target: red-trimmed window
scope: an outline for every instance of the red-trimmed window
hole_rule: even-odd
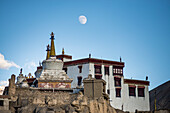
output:
[[[113,67],[113,75],[123,75],[123,67]]]
[[[116,88],[116,97],[121,97],[121,88]]]
[[[129,96],[136,96],[136,86],[129,86]]]
[[[107,66],[104,67],[105,71],[105,75],[109,75],[109,67]]]
[[[102,79],[101,66],[102,65],[94,65],[95,71],[95,78],[98,79]]]
[[[145,96],[144,93],[144,87],[138,87],[138,97],[144,97]]]
[[[82,73],[82,65],[78,66],[79,70],[79,73]]]
[[[102,74],[95,74],[95,78],[98,79],[102,79]]]
[[[101,65],[94,65],[95,69],[95,74],[101,74]]]
[[[121,88],[121,78],[114,77],[115,82],[115,86],[120,86]]]

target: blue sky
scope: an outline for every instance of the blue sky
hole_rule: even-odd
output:
[[[30,71],[33,75],[40,60],[44,60],[46,55],[46,45],[50,42],[49,38],[52,31],[55,33],[55,41],[56,53],[59,54],[64,46],[66,54],[72,55],[73,59],[86,58],[90,52],[93,56],[91,57],[119,61],[120,55],[125,63],[124,74],[125,78],[130,78],[144,80],[146,76],[149,76],[150,84],[150,89],[151,89],[169,80],[170,76],[170,22],[170,0],[114,0],[100,1],[68,0],[28,0],[30,1],[22,0],[17,0],[13,1],[5,0],[0,0],[0,57],[4,56],[4,59],[7,61],[8,67],[3,68],[3,63],[0,63],[0,81],[7,80],[11,74],[19,75],[19,67],[23,67],[23,72],[26,76]],[[87,24],[80,24],[78,19],[80,15],[85,15],[87,18]]]

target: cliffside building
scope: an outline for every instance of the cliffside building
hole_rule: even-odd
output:
[[[113,107],[125,111],[135,112],[136,108],[139,111],[148,111],[150,110],[149,97],[149,81],[145,80],[140,80],[128,79],[124,78],[124,69],[125,63],[121,61],[121,57],[119,62],[117,61],[113,61],[101,59],[92,58],[90,53],[88,58],[80,59],[76,60],[72,60],[72,56],[70,55],[66,55],[62,49],[62,54],[60,55],[56,55],[56,58],[61,59],[64,63],[64,69],[69,77],[73,79],[72,86],[72,88],[80,87],[84,86],[82,85],[83,79],[87,78],[89,74],[91,74],[93,78],[100,79],[102,79],[106,81],[106,92],[110,97],[110,102]]]
[[[83,79],[88,78],[88,75],[92,75],[92,78],[105,80],[107,82],[103,82],[104,85],[101,91],[106,90],[102,92],[106,92],[109,95],[111,104],[114,108],[119,109],[126,111],[135,112],[135,110],[142,111],[148,111],[150,110],[149,101],[149,90],[148,92],[149,81],[145,80],[141,80],[127,79],[124,78],[124,69],[125,63],[121,61],[121,57],[119,62],[117,61],[113,61],[101,59],[92,58],[90,53],[88,58],[73,60],[71,55],[66,55],[63,48],[62,53],[61,55],[56,55],[55,53],[54,40],[54,35],[55,34],[51,33],[51,46],[47,45],[47,55],[46,59],[42,63],[42,67],[41,65],[37,67],[37,71],[35,73],[36,79],[33,83],[34,87],[36,87],[44,89],[48,89],[52,88],[55,89],[59,88],[60,89],[65,88],[63,89],[78,88],[83,88],[83,83]],[[94,88],[92,85],[94,81],[92,79],[91,81],[91,86],[90,84],[91,89]],[[87,84],[86,79],[84,82],[86,82]],[[21,79],[24,77],[20,77]]]

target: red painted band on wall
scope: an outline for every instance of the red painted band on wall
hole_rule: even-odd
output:
[[[146,88],[143,86],[138,86],[138,88]]]
[[[133,85],[129,85],[129,87],[131,87],[135,88],[137,87]]]

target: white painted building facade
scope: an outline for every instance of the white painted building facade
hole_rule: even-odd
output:
[[[149,91],[148,87],[149,85],[149,81],[145,81],[130,79],[124,79],[123,73],[124,63],[124,62],[111,61],[100,59],[88,58],[77,60],[71,60],[71,56],[69,59],[67,54],[67,58],[66,59],[64,54],[61,58],[61,54],[56,57],[64,61],[64,70],[66,71],[68,76],[73,79],[72,86],[72,88],[76,88],[78,86],[83,86],[83,84],[81,83],[83,79],[88,77],[89,74],[91,74],[93,78],[102,79],[106,80],[106,91],[107,93],[110,97],[110,102],[113,107],[124,111],[135,112],[136,108],[139,111],[148,111],[150,110],[149,103]]]
[[[41,66],[37,67],[37,71],[35,72],[36,78],[44,80],[48,77],[44,77],[42,76],[50,75],[48,80],[54,79],[61,78],[62,80],[70,78],[74,80],[71,84],[71,88],[75,88],[78,86],[79,88],[83,87],[83,86],[82,82],[84,78],[87,78],[89,74],[91,74],[93,78],[100,79],[102,79],[106,81],[106,92],[110,97],[110,102],[113,107],[124,111],[135,112],[136,109],[140,111],[148,111],[150,110],[149,103],[149,90],[148,92],[149,81],[145,81],[128,79],[124,79],[123,68],[124,70],[124,63],[123,61],[122,63],[120,58],[120,62],[100,59],[91,58],[91,54],[88,58],[76,60],[72,60],[72,56],[64,54],[64,49],[62,50],[62,54],[60,55],[55,55],[54,39],[54,35],[52,31],[51,36],[51,46],[49,50],[49,44],[47,47],[47,59],[43,61],[43,66]],[[21,77],[17,80],[19,80],[23,77]],[[67,73],[68,77],[65,76]],[[63,61],[64,63],[64,68],[63,66]],[[62,65],[59,66],[59,64],[62,64]]]

